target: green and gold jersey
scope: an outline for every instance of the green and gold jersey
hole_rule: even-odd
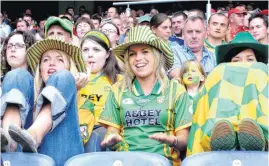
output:
[[[211,45],[208,41],[208,39],[206,39],[204,43],[204,47],[206,47],[208,51],[209,51],[213,53],[215,53],[215,46]],[[223,39],[222,44],[226,44],[226,43]]]
[[[161,84],[157,81],[150,94],[145,96],[139,83],[135,78],[133,84],[131,93],[127,88],[122,88],[122,81],[113,86],[103,111],[99,120],[99,123],[108,126],[112,126],[121,130],[121,134],[124,140],[116,145],[118,151],[141,151],[155,153],[162,155],[166,157],[173,162],[174,165],[179,165],[180,161],[179,157],[179,153],[167,145],[149,138],[149,135],[160,132],[166,133],[168,135],[175,135],[176,132],[186,128],[190,127],[192,120],[192,116],[189,112],[189,97],[184,87],[175,80],[169,81],[167,86],[163,93],[161,90]]]
[[[97,124],[99,118],[111,88],[111,83],[107,77],[103,74],[97,76],[93,74],[91,74],[89,78],[89,80],[90,80],[86,86],[79,91],[78,102],[78,111],[81,134],[83,139],[83,141],[85,144],[89,139],[94,125]],[[119,74],[118,79],[118,80],[122,78]]]
[[[262,129],[267,140],[268,140],[268,83],[269,79],[268,74],[268,66],[262,63],[225,63],[227,64],[222,64],[215,68],[208,76],[204,84],[199,93],[199,99],[197,103],[194,103],[194,110],[193,121],[188,140],[187,156],[207,151],[210,151],[210,139],[213,127],[217,121],[224,119],[229,120],[234,127],[236,132],[238,129],[238,123],[245,118],[250,118],[256,121]]]

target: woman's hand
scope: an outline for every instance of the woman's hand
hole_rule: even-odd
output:
[[[109,133],[101,143],[101,146],[104,147],[111,147],[119,142],[123,141],[122,140],[122,137],[117,133],[111,133],[110,135]]]
[[[165,144],[172,145],[174,144],[176,140],[175,138],[176,136],[171,135],[167,135],[164,133],[156,133],[154,134],[149,136],[149,138],[153,139]]]
[[[76,83],[76,87],[78,91],[82,88],[86,86],[88,82],[88,75],[85,73],[78,73],[78,74],[75,78]]]

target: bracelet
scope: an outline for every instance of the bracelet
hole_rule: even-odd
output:
[[[174,143],[169,146],[171,147],[176,147],[176,146],[178,143],[178,137],[174,136],[176,137],[174,137],[175,139]]]

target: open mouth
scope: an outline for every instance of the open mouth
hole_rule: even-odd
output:
[[[48,75],[52,75],[55,71],[56,73],[56,69],[49,69],[48,71]]]
[[[193,77],[188,77],[188,81],[189,79],[191,82],[192,78]]]
[[[140,64],[136,64],[135,67],[138,68],[142,68],[146,66],[148,64],[144,63],[138,63]]]

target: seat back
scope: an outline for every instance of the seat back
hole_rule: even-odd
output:
[[[206,152],[193,155],[188,157],[182,162],[182,166],[210,166],[259,166],[267,166],[268,164],[268,153],[266,152],[252,151],[218,151]]]
[[[160,155],[152,153],[142,152],[95,152],[93,153],[88,153],[75,156],[69,159],[65,164],[65,166],[73,166],[84,165],[105,166],[103,165],[110,166],[172,166],[171,162],[166,158]]]
[[[94,131],[92,131],[91,136],[89,140],[84,146],[84,151],[85,153],[94,152],[100,152],[101,150],[101,139],[99,135]]]
[[[31,165],[42,166],[54,166],[55,164],[54,160],[48,156],[42,154],[34,153],[15,152],[14,152],[11,152],[7,153],[1,153],[2,161],[4,166],[27,166]]]

